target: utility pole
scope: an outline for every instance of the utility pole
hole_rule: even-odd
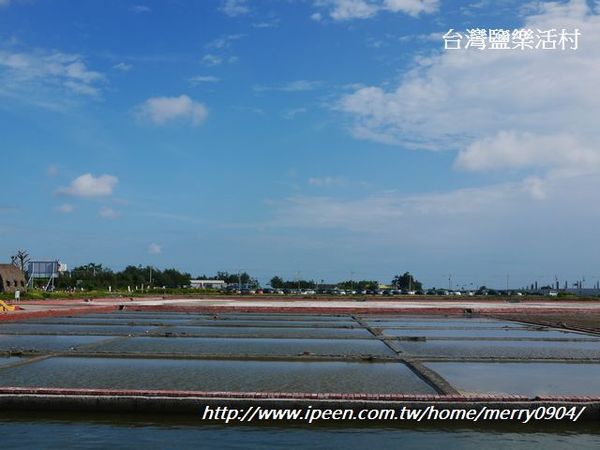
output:
[[[452,289],[452,274],[449,274],[448,281],[449,284],[448,284],[450,292]]]
[[[149,269],[149,286],[153,285],[152,284],[152,266],[150,266]]]

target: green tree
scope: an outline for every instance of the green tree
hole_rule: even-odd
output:
[[[229,284],[238,284],[238,282],[244,285],[250,284],[254,281],[250,275],[245,272],[239,273],[217,272],[215,279],[221,280]]]
[[[282,278],[278,276],[274,276],[270,281],[270,286],[275,289],[281,289],[285,287],[285,283],[283,279]]]
[[[21,271],[26,272],[28,263],[30,261],[29,254],[27,251],[23,250],[18,250],[15,255],[11,256],[11,260],[12,264],[19,268]]]
[[[392,280],[392,284],[396,286],[398,289],[409,290],[422,290],[422,283],[415,279],[413,275],[406,271],[403,275],[398,275]]]
[[[160,286],[164,286],[168,288],[180,288],[185,287],[190,285],[191,275],[187,273],[182,273],[173,268],[167,269],[161,272],[160,271],[156,271],[157,276],[155,285]]]
[[[379,284],[378,281],[368,280],[362,280],[358,281],[345,281],[337,284],[338,288],[346,290],[352,289],[353,290],[372,290],[377,289]]]
[[[316,283],[312,280],[305,280],[301,279],[295,280],[284,280],[278,276],[274,276],[270,282],[271,287],[278,289],[313,289],[316,287]]]

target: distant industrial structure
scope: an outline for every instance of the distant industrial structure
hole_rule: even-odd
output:
[[[43,280],[46,282],[45,289],[46,291],[51,290],[54,286],[55,279],[57,279],[60,274],[67,271],[67,266],[58,260],[53,260],[49,261],[29,261],[27,264],[27,272],[28,276],[27,287],[33,287],[36,280]]]

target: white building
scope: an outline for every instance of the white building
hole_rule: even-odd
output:
[[[221,289],[226,287],[226,283],[221,280],[190,280],[190,287],[196,289]]]

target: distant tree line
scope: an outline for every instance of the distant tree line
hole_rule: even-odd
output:
[[[344,281],[339,283],[338,282],[336,286],[341,289],[348,290],[373,290],[378,289],[379,285],[379,281],[369,280],[364,280],[356,281],[350,280],[348,281]]]
[[[97,263],[91,263],[75,267],[70,271],[62,274],[55,282],[55,288],[60,289],[82,288],[87,290],[106,289],[110,286],[116,290],[139,287],[179,288],[188,287],[192,278],[190,274],[173,268],[161,270],[151,266],[137,266],[129,265],[120,271],[116,271]],[[219,271],[214,276],[200,275],[195,278],[201,280],[215,279],[223,281],[229,285],[238,285],[255,287],[259,286],[258,280],[246,272],[234,273]],[[279,276],[273,276],[269,283],[272,288],[279,289],[316,289],[320,284],[312,280],[297,279],[293,280],[285,280]],[[422,283],[417,280],[410,272],[405,273],[394,277],[390,284],[398,289],[419,291],[423,289]],[[347,290],[372,290],[379,288],[379,282],[375,280],[348,280],[333,284],[337,288]],[[25,272],[30,259],[27,251],[19,250],[11,258],[11,262]]]
[[[149,266],[128,266],[121,271],[115,271],[100,264],[90,263],[75,268],[63,274],[54,282],[57,289],[81,288],[88,290],[106,289],[110,286],[114,289],[124,289],[144,286],[149,287],[182,288],[190,285],[191,275],[177,270],[173,268],[162,270]]]
[[[285,280],[279,276],[274,276],[269,283],[272,288],[279,289],[314,289],[320,285],[312,280],[305,280],[301,279],[291,280]],[[371,290],[378,289],[380,283],[376,280],[349,280],[336,283],[334,286],[340,289],[349,290]],[[406,271],[403,275],[398,275],[392,280],[391,284],[399,289],[408,290],[413,290],[417,291],[423,288],[422,283],[415,279],[413,275]]]
[[[270,281],[270,286],[275,289],[316,289],[317,283],[311,280],[299,280],[301,279],[294,280],[284,280],[278,276],[274,276]]]
[[[228,284],[228,285],[232,284],[237,285],[238,283],[242,285],[255,287],[259,285],[258,280],[250,276],[247,272],[233,273],[219,271],[216,275],[212,276],[202,275],[194,278],[200,280],[221,280]]]

